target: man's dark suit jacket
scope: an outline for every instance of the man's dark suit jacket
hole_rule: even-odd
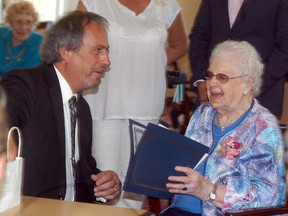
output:
[[[37,68],[17,70],[8,73],[2,78],[1,83],[8,97],[7,110],[12,125],[20,127],[23,132],[24,181],[23,194],[31,196],[59,199],[64,198],[66,189],[65,145],[64,115],[62,97],[60,87],[56,73],[52,65],[42,65]],[[87,103],[81,95],[79,95],[79,148],[79,161],[77,162],[76,187],[76,201],[91,202],[95,201],[94,192],[93,193],[94,184],[90,177],[91,174],[100,172],[96,167],[96,163],[91,153],[92,125],[92,121],[89,107]]]
[[[265,70],[264,81],[260,97],[258,98],[261,104],[269,109],[274,114],[279,116],[282,112],[285,75],[288,71],[288,0],[244,0],[243,4],[235,21],[234,25],[230,28],[228,5],[228,0],[202,0],[190,37],[190,57],[191,67],[193,75],[192,84],[197,80],[202,79],[203,72],[208,68],[208,62],[212,49],[220,42],[231,39],[234,40],[244,40],[250,42],[259,52],[265,64]]]

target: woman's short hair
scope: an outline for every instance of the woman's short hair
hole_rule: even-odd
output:
[[[21,1],[14,3],[9,6],[6,11],[6,16],[5,21],[10,24],[12,23],[16,14],[23,14],[32,15],[33,18],[35,22],[35,25],[38,21],[39,15],[32,3],[28,1]]]
[[[74,11],[69,13],[63,17],[51,27],[48,31],[41,48],[41,56],[43,63],[48,64],[52,64],[58,62],[62,60],[62,58],[59,52],[59,48],[63,47],[69,50],[75,50],[79,49],[82,45],[84,35],[86,26],[93,22],[106,29],[108,28],[108,21],[103,17],[91,12]]]
[[[264,65],[260,56],[256,49],[248,42],[244,41],[236,41],[230,40],[219,43],[212,52],[210,59],[210,64],[214,57],[224,55],[235,56],[235,59],[237,59],[237,64],[236,66],[238,74],[241,75],[247,74],[248,76],[242,79],[247,79],[252,77],[254,81],[252,89],[252,93],[254,97],[258,96],[261,91],[262,81],[262,77],[264,70]]]

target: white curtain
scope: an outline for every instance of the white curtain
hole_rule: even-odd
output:
[[[66,13],[66,12],[75,10],[78,2],[78,0],[58,0],[59,9],[58,12],[58,16],[61,16]]]

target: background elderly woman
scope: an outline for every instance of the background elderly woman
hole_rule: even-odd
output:
[[[175,193],[172,204],[161,215],[222,215],[227,209],[243,209],[253,207],[270,206],[284,204],[285,188],[284,174],[285,174],[283,159],[284,146],[277,120],[268,110],[260,105],[254,98],[260,91],[263,69],[263,65],[257,52],[248,42],[227,41],[218,45],[211,55],[209,67],[205,74],[207,91],[210,102],[202,104],[195,112],[190,121],[185,135],[210,147],[209,158],[196,171],[188,167],[176,167],[176,171],[183,172],[184,176],[170,176],[169,180],[177,183],[168,183],[167,187],[171,193]]]
[[[0,30],[0,76],[13,69],[19,68],[37,66],[40,62],[40,55],[39,50],[43,37],[42,35],[37,33],[33,31],[37,23],[38,19],[38,14],[31,2],[25,1],[21,1],[10,5],[6,12],[6,21],[11,27],[1,27]]]

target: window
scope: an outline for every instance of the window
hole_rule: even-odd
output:
[[[35,7],[39,14],[39,21],[53,21],[57,18],[58,0],[51,0],[47,1],[39,0],[28,0],[33,3]]]
[[[44,0],[27,0],[33,3],[35,7],[39,14],[39,21],[54,21],[59,17],[65,14],[65,12],[75,10],[78,0],[48,0],[50,1]],[[5,7],[9,4],[18,1],[22,1],[20,0],[0,0],[0,6],[2,5],[1,9],[2,8],[3,8],[0,12],[0,23],[4,23],[4,13]]]
[[[59,17],[65,14],[65,12],[73,10],[75,10],[78,2],[78,0],[48,0],[50,1],[44,0],[28,0],[31,1],[34,5],[37,10],[38,10],[40,17],[40,21],[54,21]]]

